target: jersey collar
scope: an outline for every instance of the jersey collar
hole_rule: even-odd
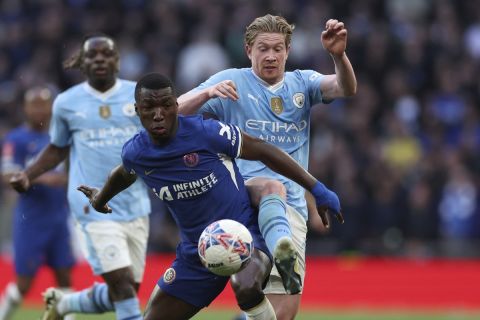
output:
[[[265,88],[274,93],[275,92],[280,89],[283,86],[285,79],[283,76],[282,80],[277,83],[273,85],[270,85],[258,76],[257,76],[253,70],[252,68],[251,71],[254,76]]]
[[[84,82],[83,86],[86,92],[101,100],[101,101],[105,101],[119,90],[121,86],[121,82],[117,78],[114,85],[108,90],[104,92],[101,92],[97,90],[88,84],[88,82]]]

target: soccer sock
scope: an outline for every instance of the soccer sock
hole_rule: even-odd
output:
[[[263,301],[260,304],[255,307],[248,310],[244,311],[246,315],[248,320],[276,320],[276,316],[273,307],[267,298],[265,297]]]
[[[16,284],[10,281],[6,287],[4,292],[0,299],[0,320],[8,320],[20,304],[22,300],[22,297],[20,293]]]
[[[65,294],[57,305],[57,311],[62,315],[70,313],[102,313],[114,310],[114,307],[108,295],[108,286],[104,283],[96,283],[91,287],[75,293]]]
[[[137,297],[133,297],[135,298],[131,298],[119,301],[114,302],[115,311],[117,320],[142,320],[143,318],[141,313],[139,301]]]
[[[286,214],[286,203],[281,197],[275,194],[270,194],[262,197],[259,206],[258,222],[262,236],[264,237],[266,244],[272,255],[273,255],[278,239],[286,236],[291,238],[291,232],[289,223]]]
[[[61,287],[59,288],[64,294],[70,294],[74,292],[70,287]],[[73,313],[71,313],[64,316],[64,320],[74,320],[75,318],[75,314]]]

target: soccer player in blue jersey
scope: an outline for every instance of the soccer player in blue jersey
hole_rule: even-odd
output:
[[[178,106],[173,87],[169,79],[159,74],[153,73],[140,78],[135,91],[136,109],[144,129],[125,144],[122,155],[123,163],[113,170],[108,180],[101,190],[83,185],[78,187],[99,212],[114,213],[115,209],[106,203],[126,189],[140,177],[169,208],[180,230],[181,238],[175,261],[160,279],[152,295],[144,319],[188,319],[210,304],[224,288],[230,277],[215,276],[201,264],[197,251],[198,238],[206,226],[219,219],[233,219],[245,224],[253,236],[255,249],[252,254],[252,260],[245,269],[230,278],[240,308],[245,311],[249,319],[276,319],[274,310],[262,291],[262,287],[269,274],[272,265],[265,242],[261,236],[256,215],[253,209],[242,177],[236,164],[236,158],[261,161],[271,169],[292,179],[314,194],[318,207],[329,207],[340,215],[340,205],[338,197],[319,182],[298,164],[286,153],[271,144],[243,133],[238,127],[213,120],[204,120],[202,116],[178,116]]]
[[[353,95],[356,91],[356,81],[353,69],[345,52],[347,33],[343,23],[333,19],[327,21],[326,27],[321,36],[323,46],[331,56],[335,65],[335,74],[325,75],[313,70],[297,70],[290,72],[285,72],[285,65],[288,57],[293,28],[283,17],[268,15],[256,18],[245,30],[245,50],[251,62],[250,68],[224,70],[214,75],[193,90],[179,97],[180,114],[192,114],[198,112],[210,115],[222,121],[236,125],[249,134],[274,144],[287,152],[304,168],[308,168],[309,148],[310,112],[313,105],[340,97]],[[265,290],[276,311],[278,319],[293,319],[298,311],[305,273],[305,251],[308,215],[304,188],[292,181],[272,171],[262,163],[239,160],[238,165],[243,176],[248,179],[247,184],[253,204],[259,207],[259,224],[269,249],[274,254],[275,262],[269,282]],[[328,211],[318,211],[324,224],[328,227]],[[336,218],[343,222],[343,217],[337,214]]]
[[[59,287],[65,291],[71,291],[71,269],[75,262],[71,246],[69,226],[69,213],[66,194],[67,176],[63,164],[53,170],[45,173],[32,181],[33,187],[27,192],[19,196],[14,212],[13,223],[13,246],[16,281],[8,284],[0,300],[0,320],[8,320],[30,289],[35,276],[42,265],[46,265],[53,269],[56,281]],[[13,173],[26,167],[48,143],[48,126],[51,114],[53,95],[52,91],[46,87],[36,87],[27,91],[24,96],[24,102],[25,124],[9,132],[6,137],[3,145],[1,169],[3,181],[7,184]]]
[[[134,93],[135,83],[117,78],[119,63],[119,53],[115,43],[110,37],[101,34],[86,37],[78,53],[65,63],[67,68],[79,68],[85,75],[87,80],[61,93],[54,102],[50,133],[50,142],[38,158],[25,170],[11,177],[11,185],[18,191],[26,191],[33,180],[44,172],[55,166],[69,156],[69,177],[68,200],[76,221],[76,228],[80,237],[83,251],[94,273],[102,276],[106,283],[98,284],[79,292],[62,296],[58,290],[51,288],[45,294],[47,309],[43,319],[57,319],[68,313],[99,313],[115,310],[117,319],[142,319],[137,293],[144,272],[149,223],[150,204],[146,186],[139,181],[111,202],[115,212],[108,216],[100,214],[93,209],[83,195],[76,191],[76,186],[88,182],[95,186],[100,186],[104,184],[112,167],[121,162],[121,146],[142,127],[135,114],[134,105]]]

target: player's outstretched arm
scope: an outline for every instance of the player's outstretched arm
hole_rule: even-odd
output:
[[[347,30],[344,25],[344,23],[334,19],[329,19],[326,24],[325,29],[322,33],[321,38],[322,45],[331,56],[334,62],[335,68],[335,74],[331,75],[326,75],[322,81],[321,86],[322,95],[324,100],[330,100],[335,98],[351,96],[355,94],[357,89],[357,82],[353,68],[346,54],[347,34]]]
[[[200,107],[204,104],[210,99],[220,97],[220,98],[236,100],[239,98],[236,88],[235,83],[231,80],[224,80],[210,87],[206,88],[202,90],[188,92],[180,96],[177,100],[179,104],[179,113],[185,115],[196,114]]]
[[[41,152],[39,157],[28,167],[24,170],[16,173],[12,175],[9,181],[10,185],[18,192],[23,192],[27,191],[30,187],[32,181],[44,173],[56,167],[60,163],[65,160],[69,152],[69,147],[58,147],[54,145],[50,144]]]
[[[290,155],[277,147],[271,144],[242,132],[242,148],[240,158],[248,160],[255,160],[263,162],[268,168],[296,182],[307,190],[311,192],[314,197],[322,221],[326,227],[329,227],[328,211],[332,212],[336,217],[339,222],[343,223],[344,221],[340,206],[340,202],[338,196],[315,178],[295,161]]]
[[[136,181],[136,175],[128,172],[123,166],[124,165],[120,165],[113,169],[104,185],[100,190],[84,185],[79,186],[76,190],[82,191],[89,200],[93,208],[99,212],[106,213],[112,212],[111,208],[107,204],[111,199],[119,193],[126,189],[132,184]]]

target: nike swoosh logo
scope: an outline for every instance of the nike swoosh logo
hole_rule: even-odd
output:
[[[152,170],[147,170],[149,171],[145,170],[145,175],[149,175],[154,171],[156,170],[154,169],[150,169]]]

